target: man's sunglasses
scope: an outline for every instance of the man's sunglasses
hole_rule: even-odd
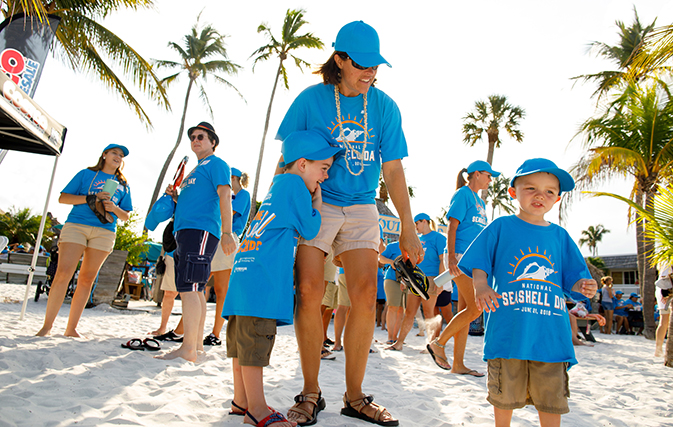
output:
[[[354,68],[361,70],[366,70],[370,68],[376,71],[378,68],[378,64],[377,66],[367,67],[362,66],[357,63],[351,58],[346,54],[341,54],[339,55],[342,59],[347,60],[345,59],[350,59],[352,64]]]
[[[193,134],[189,136],[190,141],[195,141],[193,140],[197,139],[200,141],[202,141],[205,137],[206,139],[206,135],[202,134],[198,134],[198,135]]]

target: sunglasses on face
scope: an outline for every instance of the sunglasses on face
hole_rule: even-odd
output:
[[[378,69],[378,64],[377,66],[367,67],[362,66],[357,63],[351,58],[347,55],[338,55],[343,59],[350,59],[352,64],[354,68],[361,70],[366,70],[370,68],[375,71]]]
[[[200,141],[204,140],[205,137],[206,139],[206,135],[202,134],[198,134],[198,135],[193,134],[189,136],[190,140],[191,141],[195,141],[193,140],[197,139]]]

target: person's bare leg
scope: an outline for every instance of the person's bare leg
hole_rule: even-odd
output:
[[[154,331],[150,332],[149,334],[154,336],[159,335],[166,333],[168,321],[172,312],[174,305],[175,299],[178,293],[175,291],[164,291],[164,294],[161,307],[162,308],[161,315],[161,324],[159,328]]]
[[[183,317],[182,315],[178,323],[178,324],[174,330],[174,333],[178,335],[184,335],[184,326]],[[183,314],[184,312],[184,304],[183,306]]]
[[[538,414],[541,427],[560,427],[561,423],[561,414],[554,414],[538,411]]]
[[[375,327],[375,310],[377,287],[377,273],[378,253],[372,249],[355,249],[340,254],[346,276],[346,282],[351,304],[351,308],[344,334],[344,350],[346,358],[345,368],[346,378],[346,395],[350,401],[363,397],[362,384],[364,379],[369,352]],[[362,408],[361,413],[374,417],[377,410],[370,404]],[[394,419],[389,413],[384,412],[381,419],[385,421]]]
[[[202,331],[199,331],[199,327],[204,327],[201,319],[205,317],[205,313],[201,313],[205,304],[205,297],[202,292],[194,291],[180,293],[183,309],[183,315],[184,333],[182,345],[177,349],[168,353],[155,356],[156,358],[170,360],[180,357],[188,361],[196,362],[198,345],[200,342],[202,350]]]
[[[439,311],[444,320],[447,324],[450,322],[453,317],[452,307],[451,303],[443,307],[439,307]]]
[[[413,327],[415,315],[421,303],[421,298],[407,292],[407,297],[406,306],[401,324],[399,333],[396,342],[386,349],[392,349],[400,351],[402,350],[405,339]]]
[[[382,319],[381,330],[387,330],[387,315],[388,309],[389,307],[387,303],[384,303],[384,306],[383,311],[381,315]]]
[[[459,294],[459,299],[458,312],[440,334],[436,341],[442,345],[446,345],[450,338],[455,336],[454,341],[454,366],[452,370],[455,369],[459,372],[465,372],[469,370],[462,366],[456,367],[455,355],[461,353],[456,351],[456,347],[461,345],[456,339],[461,330],[468,328],[469,333],[469,323],[478,317],[481,311],[477,309],[474,297],[474,289],[471,278],[463,274],[454,278]],[[438,354],[446,359],[444,349],[431,342],[432,353]],[[461,297],[465,305],[461,306]],[[465,333],[465,343],[467,339],[467,333]],[[460,335],[461,342],[464,335]],[[464,353],[464,345],[462,350]]]
[[[388,340],[393,342],[397,341],[401,324],[404,314],[404,309],[401,307],[396,307],[388,306],[387,313],[387,320]]]
[[[328,306],[321,305],[322,320],[323,328],[323,342],[327,340],[328,339],[327,332],[331,318],[333,310],[327,307]]]
[[[91,248],[85,248],[77,282],[77,286],[71,302],[69,317],[64,336],[80,337],[76,330],[79,321],[90,296],[92,286],[100,268],[110,252]]]
[[[203,338],[205,323],[207,308],[205,294],[201,292],[198,292],[199,296],[199,300],[201,307],[200,316],[200,321],[198,326],[196,346],[197,353],[204,352]]]
[[[59,246],[59,261],[56,273],[52,282],[48,298],[43,327],[37,332],[36,336],[45,336],[50,334],[54,322],[59,312],[64,300],[68,285],[86,248],[84,245],[63,242]]]
[[[469,323],[454,335],[453,364],[451,371],[451,373],[457,373],[462,374],[470,371],[471,370],[464,365],[464,357],[467,341],[469,334]],[[467,307],[467,303],[464,297],[459,291],[459,298],[457,302],[458,312],[462,311]]]
[[[241,372],[241,368],[238,362],[238,358],[232,358],[233,383],[234,385],[234,396],[232,400],[231,411],[238,414],[242,411],[232,404],[234,403],[242,408],[248,409],[248,403],[246,393],[245,386]]]
[[[495,427],[508,427],[511,425],[511,421],[513,413],[513,410],[507,410],[499,409],[494,407]]]
[[[430,295],[428,300],[421,300],[421,304],[423,308],[424,317],[426,326],[426,334],[428,342],[431,342],[434,338],[438,336],[441,330],[442,323],[440,316],[434,317],[434,309],[437,299],[437,295]]]
[[[568,313],[569,317],[570,327],[571,325],[572,342],[574,346],[579,346],[588,345],[588,344],[583,343],[578,337],[578,327],[577,323],[576,316],[571,313]]]
[[[664,339],[668,330],[670,318],[670,313],[666,314],[661,314],[659,321],[659,324],[656,330],[655,353],[655,357],[659,357],[663,356],[663,345]]]
[[[304,383],[303,385],[302,394],[320,392],[318,377],[321,362],[322,334],[323,336],[320,307],[324,291],[324,252],[317,248],[304,245],[299,245],[297,252],[295,270],[295,274],[297,289],[296,293],[295,332],[300,355],[300,361]],[[292,411],[287,414],[289,421],[304,422],[308,421],[305,417]],[[300,407],[311,414],[313,410],[313,404],[304,401]]]
[[[345,327],[350,309],[350,306],[338,305],[337,309],[335,313],[334,327],[335,331],[335,343],[332,349],[336,351],[341,351],[343,348],[342,338],[343,336],[343,331]]]
[[[272,413],[265,400],[263,384],[263,368],[256,366],[240,366],[241,373],[245,389],[248,404],[247,408],[249,413],[259,422],[268,416]],[[292,427],[296,426],[296,422],[283,422],[281,423],[273,423],[274,426],[283,427]],[[244,423],[249,424],[256,425],[247,414],[244,418]]]
[[[214,282],[213,287],[216,297],[216,305],[214,325],[212,331],[213,334],[218,338],[220,338],[221,331],[224,324],[224,319],[221,315],[227,292],[231,273],[231,269],[213,272]]]
[[[605,313],[606,323],[604,327],[606,332],[604,333],[608,334],[612,334],[613,316],[614,311],[612,310],[605,310]]]

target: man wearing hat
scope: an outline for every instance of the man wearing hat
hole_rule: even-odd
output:
[[[629,299],[623,299],[624,293],[619,290],[615,292],[615,296],[613,300],[614,312],[614,317],[616,320],[616,333],[620,334],[622,326],[624,327],[624,333],[621,334],[626,334],[631,331],[629,323],[626,310],[629,303]]]
[[[198,160],[197,166],[186,176],[178,190],[169,186],[166,191],[177,203],[175,212],[174,229],[177,247],[174,253],[176,290],[180,293],[183,309],[184,336],[182,345],[177,350],[157,356],[157,358],[172,359],[179,357],[189,361],[196,361],[197,351],[203,350],[203,333],[206,311],[206,303],[203,291],[210,274],[210,264],[218,244],[222,247],[224,254],[229,255],[234,251],[236,246],[232,232],[231,172],[227,163],[213,154],[219,143],[219,139],[212,125],[206,122],[202,122],[186,131],[191,143],[191,148]]]

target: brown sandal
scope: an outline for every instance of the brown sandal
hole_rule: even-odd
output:
[[[297,425],[304,426],[314,425],[317,421],[317,414],[326,407],[326,403],[320,392],[318,393],[313,393],[299,394],[294,397],[295,403],[288,411],[288,418],[291,412],[307,418],[305,422],[297,422]],[[305,402],[313,403],[313,412],[311,413],[298,406]]]
[[[383,426],[399,426],[399,420],[392,419],[387,421],[383,421],[383,415],[386,414],[391,415],[386,408],[373,402],[373,396],[369,395],[366,395],[359,399],[349,401],[345,393],[343,399],[345,407],[341,409],[341,415],[352,417]],[[362,412],[365,407],[370,405],[377,410],[373,418]]]

